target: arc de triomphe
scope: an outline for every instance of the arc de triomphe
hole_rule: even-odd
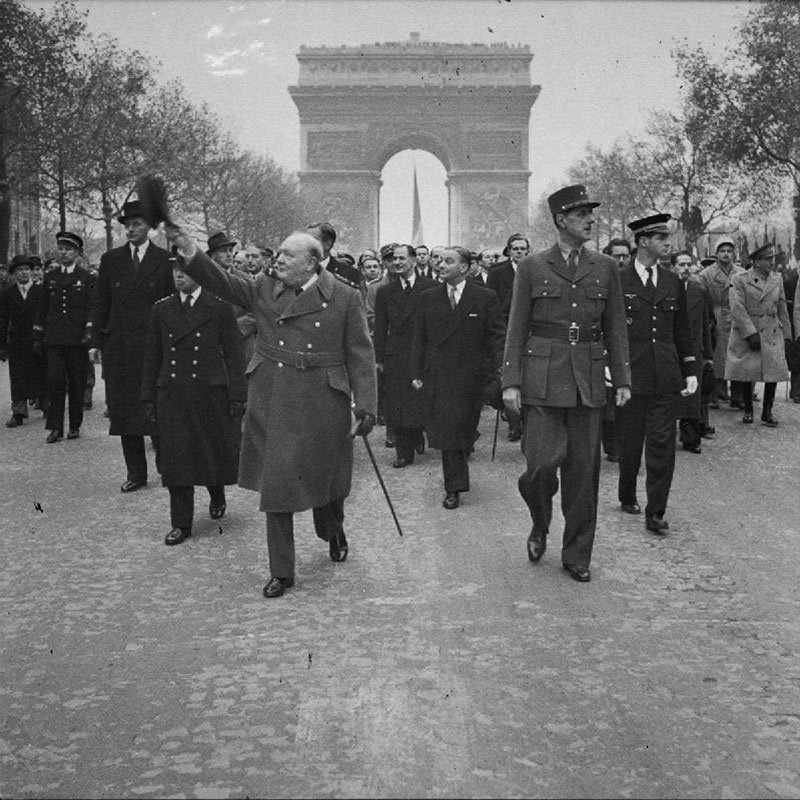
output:
[[[528,120],[540,88],[531,84],[529,71],[532,57],[528,46],[436,43],[420,41],[415,33],[408,41],[352,47],[301,47],[297,57],[300,65],[298,85],[288,88],[299,112],[301,139],[300,190],[316,218],[333,221],[341,242],[354,252],[378,245],[380,172],[394,154],[410,148],[429,151],[442,162],[448,174],[450,242],[472,247],[492,246],[512,232],[526,230],[528,218]]]

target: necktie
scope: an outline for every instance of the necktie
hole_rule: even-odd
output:
[[[449,295],[449,299],[450,305],[452,310],[455,310],[457,305],[456,296],[456,287],[451,285],[448,289]]]
[[[569,273],[572,278],[576,274],[578,263],[578,258],[579,254],[577,250],[572,249],[570,252],[567,264]]]
[[[191,311],[192,307],[192,300],[191,295],[186,295],[183,300],[183,309],[187,317],[190,316]]]
[[[294,292],[296,297],[303,293],[303,289],[300,287],[295,287]]]
[[[644,286],[649,289],[654,289],[653,274],[653,269],[650,265],[646,267],[647,276],[647,280]]]
[[[140,265],[140,260],[138,251],[138,247],[134,246],[133,251],[133,258],[134,272],[137,272]]]
[[[411,284],[409,281],[405,281],[403,289],[405,294],[409,294],[411,291]]]

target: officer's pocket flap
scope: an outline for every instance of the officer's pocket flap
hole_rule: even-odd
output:
[[[660,305],[663,311],[678,311],[678,306],[676,298],[668,297],[663,300]]]
[[[545,285],[535,285],[531,287],[531,298],[557,298],[561,296],[561,287],[556,285],[547,284]]]
[[[344,393],[349,399],[351,395],[351,389],[346,370],[341,367],[331,367],[327,369],[327,373],[328,383],[331,388],[335,390]]]
[[[590,357],[593,359],[600,359],[605,357],[606,352],[604,343],[600,342],[590,342]]]
[[[606,287],[598,286],[589,286],[586,291],[586,294],[589,299],[608,299],[608,290]]]

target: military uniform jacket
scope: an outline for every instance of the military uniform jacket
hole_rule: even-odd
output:
[[[385,412],[388,425],[405,428],[422,428],[426,417],[424,397],[411,387],[412,373],[411,353],[414,339],[414,322],[422,293],[427,289],[437,287],[436,282],[426,278],[417,277],[410,292],[406,294],[399,279],[392,279],[386,284],[378,288],[375,298],[375,314],[374,337],[376,362],[383,364],[383,371],[386,406]]]
[[[441,449],[465,449],[472,446],[474,438],[475,410],[481,406],[483,389],[494,379],[501,364],[505,337],[505,327],[496,293],[466,280],[456,309],[451,308],[446,284],[422,292],[416,317],[412,356],[412,376],[423,381],[422,392],[427,403],[425,425],[430,446]]]
[[[619,272],[624,296],[629,345],[632,383],[631,388],[633,394],[663,394],[678,393],[685,388],[685,376],[698,375],[698,365],[691,337],[686,307],[686,292],[682,282],[675,274],[657,266],[656,286],[652,299],[632,264]]]
[[[259,492],[261,511],[292,512],[320,506],[347,496],[351,488],[353,452],[351,398],[355,407],[376,415],[377,405],[375,362],[360,294],[322,269],[316,282],[298,296],[274,277],[261,274],[253,281],[220,271],[206,255],[199,251],[184,268],[204,289],[253,313],[257,329],[255,352],[247,367],[248,401],[241,446],[239,486]]]
[[[731,318],[729,304],[729,294],[732,278],[744,271],[740,267],[732,266],[731,271],[727,274],[720,268],[719,264],[713,264],[702,270],[699,275],[711,303],[715,324],[714,370],[716,378],[720,379],[724,378],[728,339],[730,334],[731,324]]]
[[[325,268],[332,274],[349,286],[360,290],[361,284],[361,274],[358,268],[354,267],[344,260],[338,260],[331,256]]]
[[[725,376],[726,380],[780,382],[789,378],[785,355],[784,339],[791,338],[791,326],[787,310],[782,277],[771,271],[766,278],[752,268],[733,277],[730,301],[732,324],[728,344]],[[754,333],[758,333],[761,341],[761,350],[751,350],[745,338]]]
[[[203,290],[188,313],[183,309],[179,292],[157,302],[151,311],[144,355],[141,401],[155,404],[160,444],[160,467],[164,486],[223,485],[237,483],[241,418],[230,418],[230,401],[246,402],[247,391],[241,335],[231,306]]]
[[[68,275],[61,269],[53,269],[44,276],[38,309],[34,326],[34,337],[43,337],[45,346],[56,345],[78,346],[82,344],[91,326],[91,314],[95,298],[95,281],[87,270],[76,265]]]
[[[614,388],[629,386],[631,380],[623,300],[616,261],[606,256],[582,247],[575,277],[571,276],[557,243],[551,248],[526,257],[519,265],[511,303],[505,351],[502,383],[504,388],[520,386],[523,404],[556,407],[575,407],[579,401],[588,407],[601,408],[607,403],[604,370],[607,359]],[[577,341],[569,341],[569,327],[577,325]]]
[[[155,302],[173,293],[175,289],[168,252],[150,242],[141,263],[135,273],[130,248],[127,244],[109,251],[101,257],[98,278],[97,296],[93,316],[91,347],[101,349],[111,435],[144,435],[156,432],[144,420],[141,410],[140,398],[145,341],[150,312]]]

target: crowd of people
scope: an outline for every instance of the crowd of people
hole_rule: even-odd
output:
[[[271,576],[262,593],[279,598],[295,580],[293,513],[313,509],[314,528],[336,563],[347,560],[344,502],[351,489],[354,436],[367,436],[376,424],[383,426],[394,469],[410,468],[427,447],[441,451],[445,509],[457,509],[471,486],[469,469],[484,404],[492,405],[507,422],[507,439],[520,442],[526,465],[517,485],[533,521],[527,540],[527,558],[538,563],[546,552],[555,493],[560,489],[565,526],[560,561],[573,580],[588,582],[595,531],[601,455],[619,464],[618,495],[622,512],[641,515],[637,479],[644,455],[645,530],[658,537],[668,533],[667,508],[678,440],[685,451],[700,455],[703,440],[716,435],[709,412],[726,403],[743,411],[742,423],[754,423],[755,383],[764,383],[760,423],[778,427],[774,406],[776,383],[789,380],[791,400],[800,404],[800,304],[797,269],[776,269],[776,250],[768,242],[738,263],[733,240],[721,236],[709,260],[671,247],[671,216],[659,213],[629,223],[630,239],[614,238],[599,252],[590,248],[596,203],[579,184],[550,195],[554,246],[532,254],[525,234],[510,234],[502,250],[390,243],[354,256],[336,249],[336,230],[327,222],[313,222],[286,238],[275,250],[252,244],[242,248],[223,231],[210,236],[202,249],[180,225],[164,224],[170,250],[155,245],[146,210],[138,199],[126,203],[119,217],[127,242],[103,254],[97,271],[83,264],[81,237],[65,230],[56,235],[57,259],[44,262],[36,255],[16,255],[0,283],[0,359],[8,361],[11,392],[10,429],[22,427],[32,410],[43,411],[48,444],[79,438],[84,411],[91,408],[96,366],[102,370],[110,435],[119,437],[126,470],[121,492],[134,493],[148,484],[147,437],[152,443],[158,472],[170,495],[171,527],[164,543],[176,546],[192,535],[195,486],[207,486],[211,519],[226,514],[225,486],[236,484],[257,492],[265,515]]]

